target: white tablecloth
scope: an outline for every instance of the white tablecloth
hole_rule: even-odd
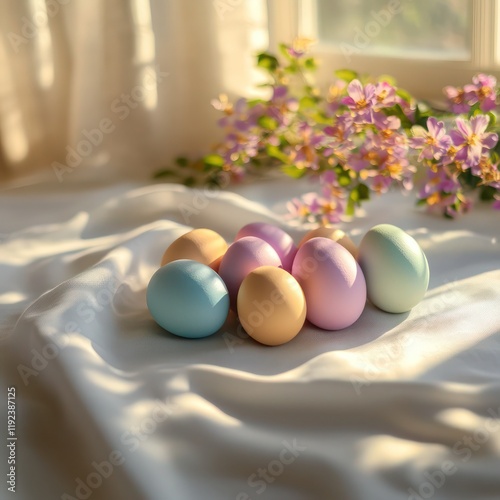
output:
[[[280,223],[298,239],[307,229],[288,225],[281,216],[287,197],[307,189],[305,183],[271,181],[242,187],[233,192],[207,193],[172,185],[85,187],[45,185],[6,190],[0,195],[0,315],[3,383],[16,388],[16,494],[18,499],[223,500],[307,500],[500,499],[500,213],[481,207],[456,222],[418,212],[411,198],[394,193],[370,202],[364,216],[344,226],[357,244],[370,226],[387,221],[409,231],[425,250],[431,270],[430,288],[424,300],[408,314],[388,315],[369,305],[351,328],[332,333],[307,325],[292,342],[274,349],[257,344],[243,333],[232,316],[215,336],[193,342],[169,335],[152,321],[145,304],[145,288],[168,243],[192,227],[210,227],[231,240],[242,225],[255,220]],[[7,390],[2,393],[2,420],[6,414]],[[0,498],[10,498],[6,482],[2,482]],[[3,446],[2,468],[6,473],[8,449]]]

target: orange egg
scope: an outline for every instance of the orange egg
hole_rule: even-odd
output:
[[[345,232],[339,229],[329,226],[322,226],[318,228],[310,231],[303,237],[298,246],[299,248],[307,241],[313,238],[318,237],[322,237],[330,239],[337,242],[349,251],[355,259],[357,255],[357,248],[353,241],[347,236]]]
[[[286,271],[280,268],[272,266],[262,266],[249,273],[242,282],[237,297],[237,306],[238,314],[241,324],[250,337],[263,344],[271,346],[283,344],[293,339],[299,332],[304,324],[306,316],[306,301],[303,291],[296,279]]]
[[[227,242],[216,232],[212,230],[204,228],[195,229],[181,236],[172,243],[166,250],[161,261],[161,266],[173,261],[181,259],[185,259],[194,260],[209,266],[217,271],[218,266],[221,258],[225,253],[228,247]]]

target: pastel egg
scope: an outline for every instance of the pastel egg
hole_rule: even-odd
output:
[[[304,324],[306,316],[306,302],[304,294],[298,282],[286,271],[280,268],[269,266],[262,266],[247,274],[240,287],[237,298],[237,305],[238,313],[241,324],[250,337],[263,344],[272,346],[283,344],[293,339],[299,332]]]
[[[208,266],[192,260],[176,260],[161,267],[154,273],[148,285],[146,295],[148,308],[155,321],[166,330],[178,336],[189,338],[201,338],[211,335],[219,330],[226,320],[229,310],[229,297],[227,289],[223,281],[217,273]]]
[[[315,237],[324,237],[335,241],[341,245],[349,251],[355,259],[357,255],[357,248],[353,241],[349,237],[345,232],[339,229],[329,226],[322,226],[310,231],[303,237],[298,246],[299,248],[307,241]]]
[[[257,222],[255,223],[247,224],[238,231],[235,240],[238,240],[244,237],[252,236],[257,237],[265,241],[272,246],[280,258],[282,265],[285,270],[290,271],[297,248],[291,236],[280,228],[271,224]]]
[[[360,317],[366,302],[366,283],[360,267],[352,255],[340,244],[330,239],[321,237],[315,237],[306,242],[299,248],[292,267],[292,274],[300,284],[305,294],[307,305],[307,319],[314,325],[327,330],[337,330],[345,328],[353,324]]]
[[[387,224],[381,224],[370,229],[363,238],[359,246],[358,261],[365,275],[369,300],[377,307],[387,312],[396,313],[402,313],[408,311],[421,301],[427,291],[430,273],[426,256],[415,239],[398,227]]]
[[[222,256],[226,252],[228,245],[226,241],[216,232],[212,230],[204,228],[200,228],[192,230],[176,239],[165,251],[161,261],[161,266],[179,259],[185,259],[194,260],[212,267],[216,270]]]
[[[231,244],[222,259],[220,264],[219,273],[226,284],[229,294],[231,302],[231,308],[236,309],[237,294],[240,286],[244,278],[252,271],[257,268],[265,265],[269,265],[277,267],[281,267],[281,261],[278,255],[271,245],[257,237],[249,236],[240,239]]]

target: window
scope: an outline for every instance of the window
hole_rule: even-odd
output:
[[[482,72],[492,73],[500,79],[500,39],[497,35],[500,31],[500,0],[273,0],[269,5],[271,41],[277,43],[290,40],[297,36],[303,36],[317,40],[314,51],[322,63],[319,75],[320,81],[331,82],[333,69],[350,68],[362,73],[374,75],[390,74],[395,77],[399,85],[420,98],[432,100],[442,100],[442,88],[446,85],[462,85],[468,82],[475,73]]]

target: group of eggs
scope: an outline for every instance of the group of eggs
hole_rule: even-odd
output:
[[[147,288],[147,304],[153,318],[161,327],[178,336],[190,338],[202,338],[217,332],[224,323],[231,309],[236,313],[243,328],[255,340],[266,345],[280,345],[293,339],[301,330],[306,320],[318,327],[327,330],[340,330],[353,324],[362,313],[367,299],[381,310],[392,313],[407,312],[423,298],[429,284],[429,267],[423,250],[411,236],[396,226],[385,224],[375,226],[365,234],[358,248],[343,231],[330,227],[322,227],[309,231],[297,246],[291,236],[279,227],[265,223],[251,223],[240,229],[233,243],[229,245],[218,233],[209,229],[195,229],[178,238],[166,249],[159,268],[152,277]]]

